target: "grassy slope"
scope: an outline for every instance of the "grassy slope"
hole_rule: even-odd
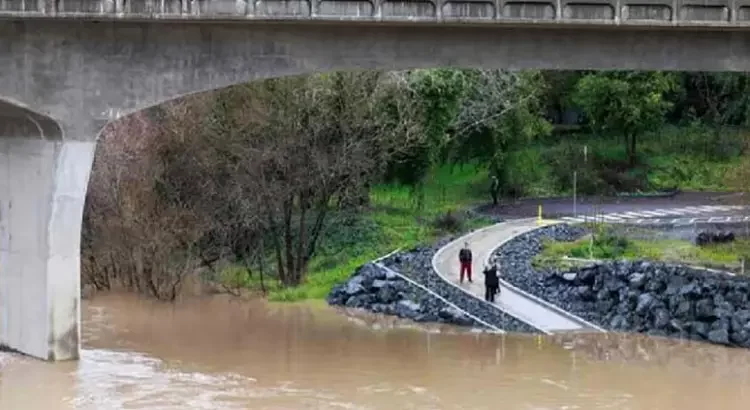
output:
[[[699,247],[688,241],[680,240],[628,240],[623,248],[617,249],[610,245],[598,243],[590,247],[590,237],[586,237],[574,242],[561,242],[545,241],[542,253],[537,256],[534,261],[536,266],[565,266],[564,257],[603,259],[649,260],[688,264],[700,266],[722,268],[735,268],[739,266],[739,258],[743,255],[750,255],[750,240],[743,239],[727,244],[719,244]]]
[[[667,127],[648,135],[644,135],[639,139],[637,151],[641,166],[633,174],[643,173],[651,189],[655,190],[676,187],[686,191],[722,191],[731,189],[726,184],[727,171],[739,163],[746,135],[741,130],[728,130],[720,133],[697,127]],[[595,156],[601,159],[622,160],[626,158],[625,149],[620,137],[594,136],[582,133],[556,137],[537,143],[511,154],[508,166],[513,169],[512,177],[520,181],[525,188],[528,196],[549,196],[571,194],[573,185],[559,186],[560,173],[572,173],[573,162],[584,160],[583,147],[587,146],[589,162]],[[579,191],[585,182],[579,173]],[[572,153],[576,161],[564,158]]]
[[[460,167],[443,167],[435,171],[425,187],[422,211],[418,211],[408,188],[391,185],[375,186],[371,193],[371,209],[367,214],[361,215],[357,223],[358,229],[341,232],[327,232],[320,251],[312,261],[307,282],[298,288],[273,290],[268,296],[273,300],[295,300],[325,297],[334,285],[346,279],[360,265],[399,248],[405,248],[432,241],[444,233],[433,228],[432,223],[436,217],[449,211],[458,210],[485,198],[479,198],[486,191],[487,171],[475,165],[465,165]],[[490,222],[482,219],[473,219],[466,222],[464,229],[475,228]],[[359,232],[351,236],[352,231]]]
[[[435,217],[448,211],[459,210],[477,202],[487,200],[487,169],[473,164],[459,167],[442,167],[434,171],[425,188],[422,211],[418,211],[408,187],[384,185],[374,187],[371,193],[371,209],[364,215],[337,215],[330,221],[328,230],[311,265],[306,283],[295,289],[281,289],[277,283],[269,283],[269,299],[286,301],[324,298],[333,285],[344,280],[360,265],[398,248],[405,248],[431,241],[444,233],[435,230],[431,224]],[[640,138],[638,151],[642,163],[647,164],[649,185],[655,189],[677,186],[684,190],[725,190],[724,177],[728,169],[738,162],[743,135],[736,132],[707,136],[707,131],[695,128],[667,128]],[[568,172],[569,168],[557,169],[547,161],[566,149],[581,150],[586,144],[590,152],[598,152],[601,156],[624,158],[624,148],[618,138],[605,138],[583,134],[563,139],[540,142],[511,154],[507,164],[511,178],[524,188],[528,196],[549,196],[570,194],[570,187],[560,186],[557,172]],[[722,263],[736,257],[729,251],[718,249],[714,251],[697,250],[684,244],[669,244],[649,245],[636,243],[632,256],[639,255],[657,259],[668,254],[673,258],[685,258],[696,263],[709,260]],[[469,220],[464,229],[480,226],[489,221]],[[257,289],[256,280],[247,280],[246,286]],[[716,143],[723,146],[722,152],[717,152]]]

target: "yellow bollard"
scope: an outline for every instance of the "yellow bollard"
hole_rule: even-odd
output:
[[[539,204],[538,209],[538,224],[541,225],[543,224],[542,210],[542,206],[543,205]]]

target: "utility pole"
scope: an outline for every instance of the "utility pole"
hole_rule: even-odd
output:
[[[577,217],[577,171],[573,171],[573,207],[574,217]]]
[[[573,207],[574,217],[577,217],[577,170],[574,170],[573,175]],[[587,162],[587,154],[588,152],[587,145],[584,145],[583,151],[584,157],[584,166]]]

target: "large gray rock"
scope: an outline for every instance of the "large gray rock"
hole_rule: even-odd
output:
[[[708,340],[714,343],[729,345],[729,334],[726,329],[722,328],[722,329],[711,330],[708,334]]]
[[[396,305],[396,311],[399,316],[407,318],[413,319],[417,317],[421,314],[421,305],[410,300],[400,300]]]
[[[636,308],[636,313],[640,315],[644,315],[652,308],[656,301],[653,295],[649,293],[643,293],[638,298],[638,302]]]
[[[700,271],[683,266],[644,261],[618,261],[560,271],[553,269],[535,270],[530,262],[541,251],[543,239],[564,240],[575,240],[586,232],[582,229],[560,225],[553,227],[545,227],[520,236],[504,244],[491,258],[500,263],[504,279],[518,287],[605,328],[621,331],[629,331],[683,338],[690,338],[715,343],[750,347],[750,278]]]
[[[355,276],[346,284],[345,288],[345,292],[349,297],[365,292],[365,288],[363,285],[365,278],[360,276]]]
[[[629,276],[629,282],[631,287],[637,289],[641,289],[645,283],[646,281],[646,275],[642,273],[634,273]]]

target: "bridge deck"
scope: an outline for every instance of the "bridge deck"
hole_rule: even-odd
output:
[[[293,20],[406,22],[410,24],[428,22],[448,23],[452,22],[539,25],[625,25],[652,27],[750,27],[750,0],[591,0],[583,2],[575,0],[326,0],[201,0],[193,1],[171,0],[98,0],[82,1],[60,0],[8,0],[0,3],[0,17],[27,18],[147,20],[157,21],[195,19],[248,20]]]

